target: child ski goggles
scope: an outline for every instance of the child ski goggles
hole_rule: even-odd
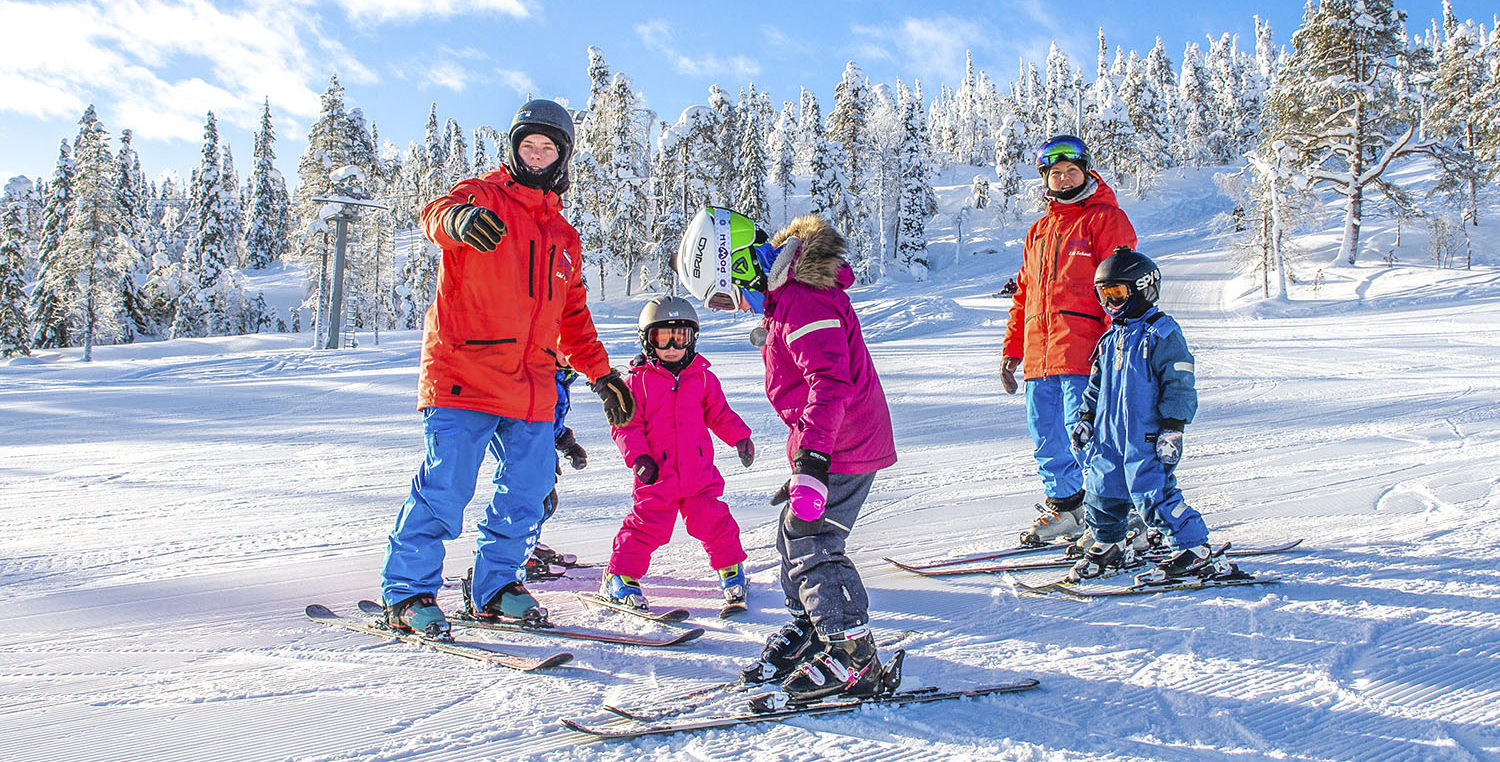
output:
[[[1134,287],[1131,283],[1119,282],[1110,282],[1096,285],[1096,293],[1101,304],[1106,305],[1112,304],[1119,305],[1128,301],[1134,292]]]
[[[647,330],[647,342],[652,346],[658,349],[687,349],[693,344],[695,337],[695,330],[689,327],[654,327]]]

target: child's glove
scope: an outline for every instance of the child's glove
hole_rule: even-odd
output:
[[[555,444],[556,450],[569,460],[571,467],[576,470],[584,469],[587,464],[587,451],[577,442],[573,430],[565,427],[562,436],[557,437]]]
[[[1001,370],[1001,380],[1002,386],[1007,394],[1015,394],[1019,388],[1018,383],[1015,377],[1015,372],[1019,367],[1021,362],[1020,358],[1012,357],[1004,357],[1002,361]]]
[[[1090,420],[1084,419],[1075,423],[1070,432],[1070,442],[1073,450],[1081,450],[1092,440],[1094,433],[1094,428]]]
[[[739,441],[736,445],[736,449],[740,460],[743,466],[747,468],[753,464],[755,457],[755,452],[753,442],[748,437]]]
[[[827,498],[828,472],[831,456],[814,450],[800,449],[793,456],[793,474],[787,485],[791,514],[802,521],[815,522],[822,518]]]
[[[655,460],[649,455],[640,455],[635,460],[632,469],[637,480],[646,485],[654,484],[657,480],[659,475],[659,467]]]
[[[630,422],[635,413],[636,405],[632,392],[616,370],[611,370],[609,373],[590,384],[591,389],[601,397],[608,422],[613,426],[622,426]]]
[[[448,210],[443,221],[444,231],[449,237],[484,252],[494,251],[507,232],[506,225],[495,212],[487,208],[470,204],[461,204]]]
[[[1156,445],[1156,452],[1159,459],[1166,465],[1174,465],[1180,462],[1183,452],[1183,432],[1179,430],[1163,430],[1158,435]]]

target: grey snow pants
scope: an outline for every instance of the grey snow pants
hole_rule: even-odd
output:
[[[868,600],[866,590],[855,567],[845,554],[845,543],[876,477],[874,472],[865,474],[829,474],[828,496],[823,517],[817,522],[807,522],[792,516],[789,505],[783,508],[777,539],[777,547],[781,557],[781,582],[788,608],[795,614],[805,612],[820,635],[826,636],[868,624]]]

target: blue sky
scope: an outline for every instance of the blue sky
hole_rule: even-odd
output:
[[[1177,64],[1185,44],[1226,32],[1239,35],[1243,49],[1253,49],[1253,17],[1266,18],[1283,46],[1301,20],[1302,0],[1161,0],[1157,2],[1004,0],[989,2],[843,0],[730,4],[561,0],[259,0],[211,3],[200,0],[124,0],[60,2],[0,1],[0,182],[14,175],[51,176],[59,139],[73,136],[83,107],[92,102],[112,135],[130,127],[149,176],[173,170],[185,176],[197,160],[205,113],[214,110],[243,178],[250,168],[251,133],[257,128],[262,99],[269,95],[278,132],[278,166],[291,177],[329,74],[338,73],[352,106],[359,106],[387,139],[401,146],[421,136],[430,103],[469,130],[481,124],[504,126],[527,94],[563,99],[580,108],[587,101],[587,46],[600,46],[612,70],[630,76],[650,107],[670,121],[717,82],[733,94],[751,81],[776,101],[797,100],[799,85],[815,91],[827,110],[846,62],[853,59],[873,82],[921,79],[928,95],[962,78],[965,50],[972,50],[977,66],[1002,83],[1014,79],[1022,57],[1041,66],[1053,40],[1091,73],[1101,25],[1110,45],[1146,52],[1160,35]],[[1441,0],[1402,3],[1414,34],[1441,13]],[[1475,0],[1453,0],[1457,15],[1490,23],[1495,9]]]

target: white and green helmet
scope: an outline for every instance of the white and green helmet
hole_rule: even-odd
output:
[[[685,290],[703,300],[708,308],[731,311],[741,309],[746,303],[743,291],[764,292],[766,288],[766,275],[774,255],[765,233],[757,228],[755,221],[744,215],[725,208],[708,206],[698,212],[687,226],[674,262],[675,269]]]

